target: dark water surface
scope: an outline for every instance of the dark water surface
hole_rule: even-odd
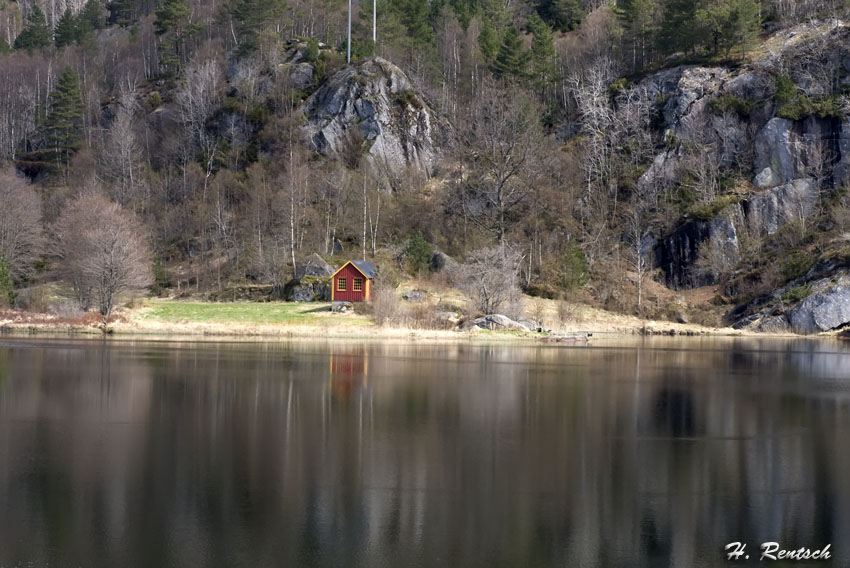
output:
[[[557,566],[723,566],[725,543],[745,541],[754,562],[760,542],[779,541],[786,548],[831,546],[832,566],[850,566],[850,345],[824,342],[735,339],[600,341],[586,347],[287,343],[189,343],[0,339],[0,567]]]

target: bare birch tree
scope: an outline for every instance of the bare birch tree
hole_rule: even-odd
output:
[[[0,172],[0,257],[6,260],[13,278],[19,280],[30,275],[34,265],[42,251],[41,200],[29,184],[22,178],[16,175],[13,170]]]
[[[103,317],[109,317],[119,294],[126,291],[145,287],[152,282],[152,256],[147,243],[147,235],[139,220],[131,213],[124,210],[117,204],[98,194],[89,192],[82,195],[71,203],[53,226],[53,252],[56,259],[59,275],[72,285],[81,307],[86,310],[94,301]]]

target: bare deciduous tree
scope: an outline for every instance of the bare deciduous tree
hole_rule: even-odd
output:
[[[533,169],[536,160],[541,138],[538,128],[539,121],[531,101],[518,90],[503,91],[490,83],[474,105],[466,121],[459,130],[459,148],[465,155],[466,161],[472,166],[465,179],[460,182],[464,212],[470,220],[483,229],[493,233],[500,244],[505,242],[509,221],[509,216],[529,195],[533,188],[526,178],[527,171]]]
[[[129,201],[134,197],[135,188],[142,180],[141,170],[142,166],[140,158],[140,146],[137,141],[134,125],[137,104],[134,84],[128,80],[127,84],[122,84],[114,119],[105,140],[102,156],[102,167],[105,179],[109,181],[113,196],[117,202],[123,206],[127,206]]]
[[[122,292],[147,286],[152,282],[151,257],[146,234],[141,224],[132,213],[125,211],[117,204],[96,193],[85,193],[68,206],[53,227],[54,245],[59,274],[72,285],[81,306],[86,310],[95,300],[102,315],[107,318],[112,312],[117,295]]]
[[[485,314],[494,314],[499,308],[517,301],[520,296],[518,281],[519,265],[521,261],[521,257],[519,253],[513,250],[505,243],[501,246],[478,250],[471,254],[466,263],[456,268],[457,274],[452,277],[459,282],[461,288],[471,300],[473,309]]]
[[[27,182],[12,171],[5,171],[0,174],[0,258],[4,258],[8,264],[13,278],[19,280],[29,275],[42,249],[41,200]]]

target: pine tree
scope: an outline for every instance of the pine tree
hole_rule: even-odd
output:
[[[732,6],[730,22],[730,32],[735,44],[740,45],[745,51],[749,49],[756,43],[761,26],[760,16],[761,12],[759,5],[755,0],[732,0]]]
[[[703,36],[714,52],[724,51],[728,57],[732,49],[738,45],[747,50],[756,40],[760,29],[759,6],[754,0],[715,0],[697,11],[697,27],[704,30]]]
[[[665,53],[672,53],[678,51],[692,52],[704,40],[704,29],[698,25],[698,14],[702,3],[694,0],[668,0],[664,7],[659,38],[659,46]]]
[[[538,6],[538,11],[543,19],[550,23],[553,28],[559,31],[568,31],[576,29],[584,18],[584,11],[581,0],[542,0]]]
[[[108,3],[109,19],[109,23],[125,26],[129,25],[136,21],[144,12],[141,0],[113,0]]]
[[[421,46],[427,45],[431,43],[434,36],[433,29],[430,24],[429,19],[430,14],[429,11],[428,3],[421,0],[396,0],[394,4],[400,15],[401,21],[414,45]]]
[[[524,48],[523,43],[516,26],[511,25],[506,28],[503,36],[503,40],[498,53],[490,69],[497,77],[507,79],[518,79],[525,76],[528,58],[528,54]]]
[[[166,74],[174,73],[178,69],[186,54],[185,44],[188,38],[197,31],[198,27],[190,23],[191,11],[185,0],[165,0],[161,8],[156,11],[155,32],[160,38],[161,47],[160,64]]]
[[[101,29],[105,26],[106,22],[104,8],[99,0],[88,0],[79,14],[78,13],[77,22],[79,32],[79,41],[84,41],[93,35],[94,31]]]
[[[284,0],[241,0],[231,12],[236,22],[236,32],[239,44],[239,51],[243,54],[253,53],[259,49],[265,38],[272,38],[276,36],[279,21],[284,11],[285,5]]]
[[[7,261],[0,255],[0,307],[14,307],[17,295],[14,291],[14,288],[10,270]]]
[[[530,56],[532,68],[532,77],[535,88],[543,90],[551,84],[555,76],[555,52],[552,29],[535,12],[529,18],[528,26],[533,36],[530,52]]]
[[[66,9],[58,21],[55,29],[54,42],[57,48],[61,48],[67,45],[74,43],[78,38],[78,24],[77,20],[71,12],[70,9]]]
[[[50,96],[50,110],[45,122],[46,141],[54,154],[54,158],[57,163],[63,163],[67,164],[71,156],[80,146],[82,141],[81,130],[83,123],[83,114],[84,108],[78,75],[72,68],[66,67],[60,75],[53,91]]]
[[[654,17],[656,6],[654,0],[619,0],[615,8],[615,12],[624,31],[624,40],[631,54],[633,70],[637,70],[645,65],[649,57],[647,51],[651,44],[655,32]]]
[[[52,42],[51,37],[51,31],[48,25],[44,14],[37,4],[34,3],[27,17],[26,25],[14,42],[14,49],[25,49],[28,51],[49,46]]]
[[[478,44],[482,54],[487,61],[492,61],[499,49],[499,40],[493,28],[488,23],[483,23],[478,38]]]

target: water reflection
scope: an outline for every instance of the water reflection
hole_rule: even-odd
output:
[[[836,343],[670,339],[583,348],[300,343],[168,344],[158,343],[14,342],[0,347],[0,566],[713,566],[721,564],[724,543],[778,540],[791,547],[831,545],[838,566],[850,562],[850,551],[840,538],[850,530],[850,459],[842,449],[850,429],[850,352]]]

